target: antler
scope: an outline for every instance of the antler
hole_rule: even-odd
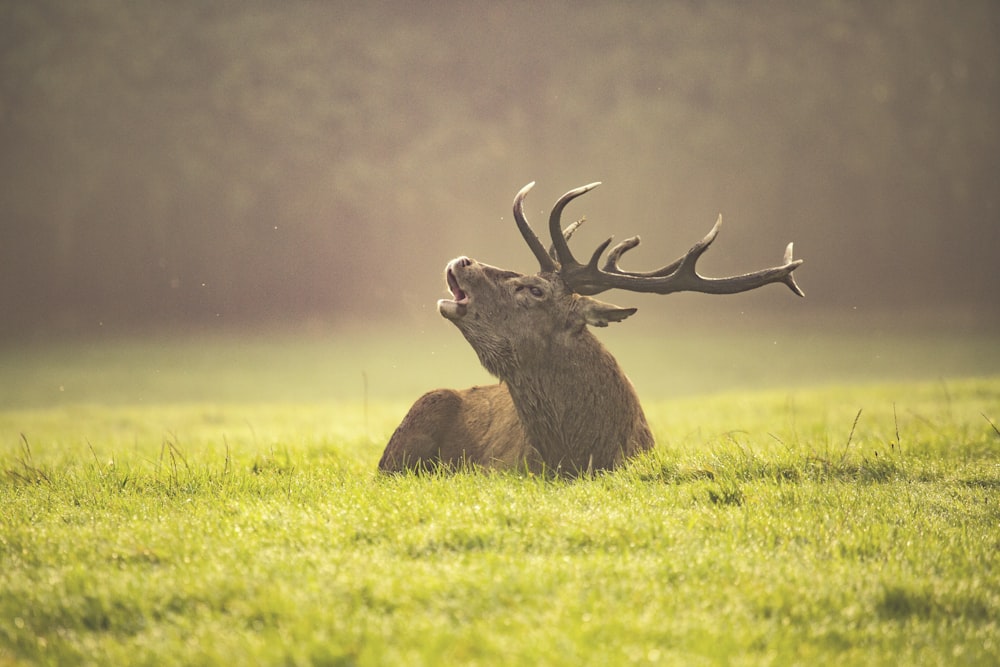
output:
[[[553,272],[559,269],[556,259],[548,253],[524,216],[523,207],[523,201],[529,192],[534,186],[536,182],[532,181],[522,188],[514,198],[513,207],[513,214],[518,228],[526,242],[538,261],[542,272]]]
[[[554,244],[546,251],[527,221],[523,212],[523,200],[535,184],[534,180],[522,188],[514,199],[513,210],[516,223],[522,235],[540,263],[541,271],[557,271],[559,267],[557,249]],[[585,220],[581,219],[573,222],[556,235],[566,243]],[[562,207],[557,203],[560,213],[563,206],[576,195],[570,196],[568,192],[560,200]],[[584,187],[584,192],[597,186],[601,182],[596,182]]]
[[[721,214],[709,233],[682,256],[662,268],[648,272],[631,272],[620,269],[618,263],[622,255],[641,243],[638,236],[624,240],[611,249],[602,268],[598,266],[599,259],[614,239],[610,238],[598,246],[587,264],[581,264],[572,254],[561,226],[561,214],[566,205],[575,198],[598,186],[600,182],[592,183],[570,191],[559,198],[551,211],[549,225],[555,259],[548,254],[523,215],[523,200],[533,185],[533,181],[520,191],[514,201],[514,215],[519,229],[541,265],[541,271],[557,271],[567,286],[580,295],[593,295],[611,289],[664,294],[682,291],[692,291],[713,294],[732,294],[751,290],[773,283],[783,283],[799,296],[805,295],[795,282],[792,272],[804,261],[793,259],[793,244],[789,243],[785,251],[782,265],[737,276],[722,278],[706,278],[697,273],[696,263],[715,239],[721,227]]]

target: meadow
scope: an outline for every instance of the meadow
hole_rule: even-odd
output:
[[[425,389],[489,381],[460,337],[433,331],[364,336],[155,337],[0,347],[0,664],[259,665],[577,665],[581,664],[776,665],[994,665],[1000,662],[1000,356],[995,335],[800,333],[705,333],[685,337],[608,332],[604,337],[635,381],[659,445],[652,453],[615,472],[571,481],[485,471],[382,477],[373,471],[385,441],[411,402]]]

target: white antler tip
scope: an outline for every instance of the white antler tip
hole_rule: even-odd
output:
[[[717,236],[721,227],[722,221],[722,217],[720,213],[717,220],[711,229],[698,245],[703,247],[704,250],[707,246],[713,242]]]
[[[534,187],[536,181],[532,181],[523,187],[517,194],[514,199],[514,206],[516,211],[520,207],[524,199],[527,195],[530,190]]]

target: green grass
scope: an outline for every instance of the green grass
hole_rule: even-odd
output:
[[[652,454],[612,474],[572,481],[480,472],[383,478],[373,472],[385,440],[413,398],[396,396],[436,375],[415,358],[418,374],[398,378],[397,390],[364,392],[360,371],[342,369],[347,387],[327,385],[303,359],[320,354],[322,346],[216,348],[165,343],[151,347],[138,343],[73,353],[73,346],[2,356],[8,400],[0,410],[0,665],[15,664],[504,664],[942,664],[998,664],[1000,646],[1000,373],[980,377],[874,378],[846,384],[833,373],[786,384],[779,368],[754,391],[644,395],[644,404],[659,444]],[[357,363],[377,388],[382,370],[361,352]],[[651,386],[661,374],[646,368],[636,383]],[[673,369],[681,378],[697,376],[695,362]],[[852,358],[852,345],[827,350],[837,359]],[[18,382],[28,393],[17,397],[9,384]],[[470,352],[462,366],[475,371]]]

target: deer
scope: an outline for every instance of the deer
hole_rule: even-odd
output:
[[[700,276],[695,265],[720,232],[721,215],[707,235],[676,260],[652,272],[627,271],[618,266],[623,255],[640,244],[638,235],[614,245],[601,266],[601,259],[614,237],[600,243],[586,264],[577,261],[567,243],[582,219],[562,229],[562,211],[573,200],[600,185],[599,181],[570,190],[556,201],[549,215],[550,249],[544,247],[524,215],[524,201],[535,182],[519,190],[512,205],[517,228],[539,264],[539,271],[532,275],[501,269],[460,255],[445,266],[445,283],[451,297],[437,301],[438,313],[457,327],[476,353],[481,364],[499,383],[459,390],[435,389],[418,398],[390,437],[378,465],[380,473],[396,473],[467,468],[520,469],[533,473],[573,477],[613,469],[654,446],[654,438],[632,383],[591,329],[622,321],[638,311],[597,300],[593,296],[612,289],[664,295],[682,291],[731,295],[782,282],[798,296],[805,296],[791,275],[804,261],[793,257],[793,243],[787,245],[781,265],[731,277],[711,278]]]

